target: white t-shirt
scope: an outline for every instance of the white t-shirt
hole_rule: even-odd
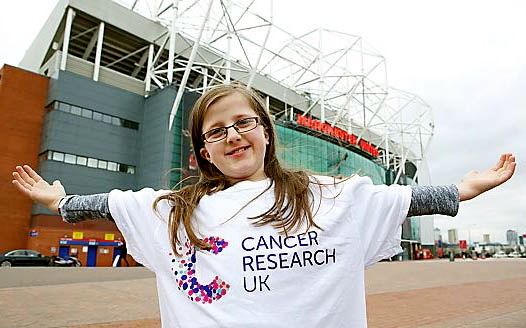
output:
[[[174,256],[169,242],[167,220],[170,208],[167,201],[160,202],[157,215],[152,208],[152,203],[160,195],[167,192],[144,189],[138,192],[113,190],[109,196],[109,205],[112,216],[127,242],[128,253],[156,274],[162,327],[366,327],[364,268],[400,252],[401,223],[406,219],[412,193],[409,187],[396,185],[373,185],[369,178],[357,176],[333,185],[333,178],[317,177],[325,185],[310,184],[314,195],[315,222],[324,230],[313,228],[282,235],[270,225],[255,227],[250,218],[267,211],[275,201],[273,187],[252,202],[269,184],[270,180],[240,182],[225,190],[202,198],[194,214],[195,232],[213,247],[211,251],[197,251],[189,244],[186,234],[182,232],[184,244],[178,248],[183,257]]]

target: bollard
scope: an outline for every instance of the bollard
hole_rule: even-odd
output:
[[[454,254],[453,252],[450,252],[449,257],[450,262],[454,262],[455,259]]]

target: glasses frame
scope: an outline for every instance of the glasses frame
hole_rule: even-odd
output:
[[[257,117],[248,117],[242,118],[232,124],[228,126],[220,127],[211,129],[207,131],[201,135],[203,142],[210,143],[215,143],[224,140],[228,135],[228,130],[233,127],[238,134],[243,134],[253,130],[262,122],[259,121],[261,121],[260,117],[255,116]],[[246,120],[249,119],[255,120],[255,124],[256,123],[254,127],[247,130],[240,131],[238,127],[235,125],[237,125],[242,121]],[[223,132],[223,137],[217,140],[212,141],[208,141],[205,136],[208,133],[215,130],[222,130]]]

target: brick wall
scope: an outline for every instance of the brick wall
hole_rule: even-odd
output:
[[[26,248],[30,223],[31,201],[16,191],[11,182],[12,178],[11,173],[16,165],[28,164],[34,167],[38,166],[38,154],[40,143],[42,122],[45,111],[45,103],[47,94],[49,78],[14,67],[5,64],[0,70],[0,228],[0,252],[18,248]]]

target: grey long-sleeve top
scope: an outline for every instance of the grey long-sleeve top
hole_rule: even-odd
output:
[[[459,197],[458,190],[455,185],[449,185],[447,186],[412,186],[412,192],[411,201],[407,216],[415,216],[437,214],[452,216],[457,215],[459,204]],[[108,199],[108,193],[97,194],[84,196],[74,195],[67,196],[59,203],[59,212],[65,222],[72,223],[88,220],[107,220],[114,221],[109,210]]]

